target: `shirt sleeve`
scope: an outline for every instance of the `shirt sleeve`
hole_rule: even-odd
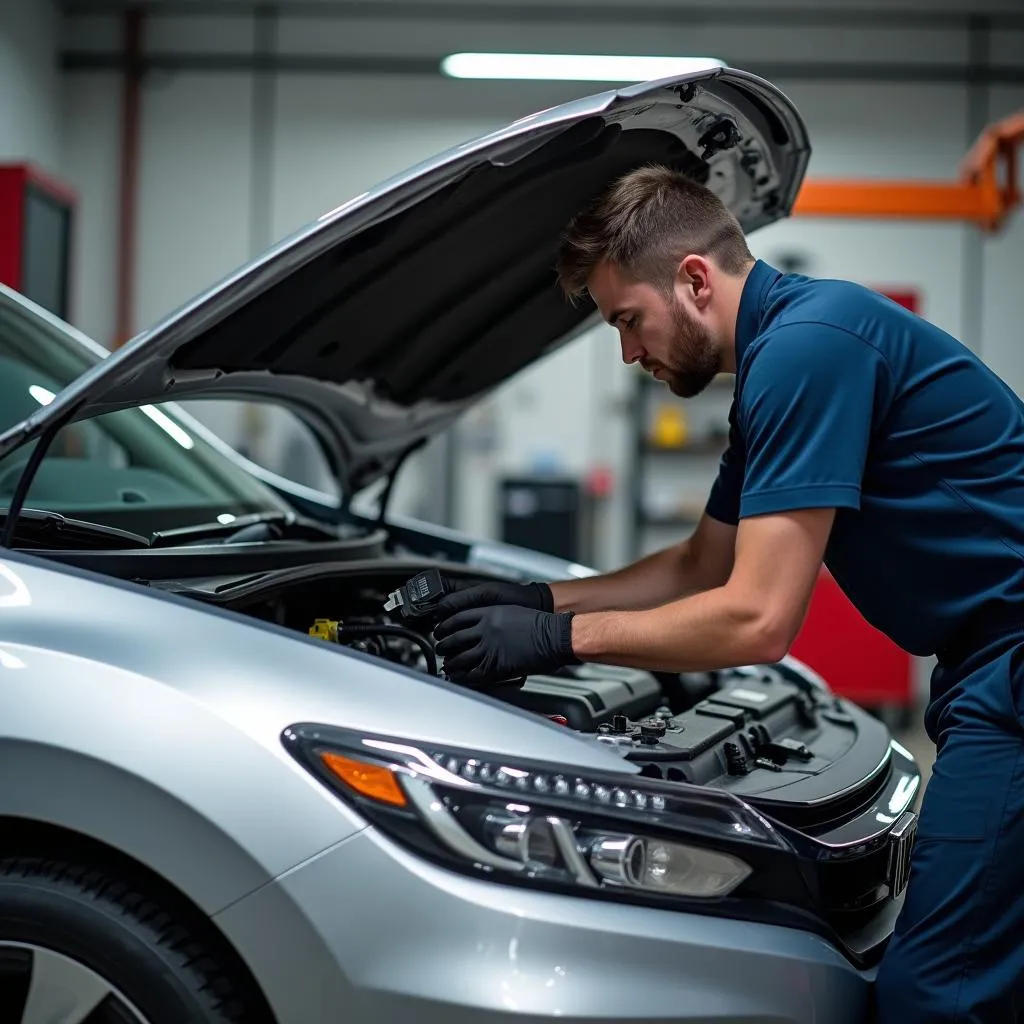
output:
[[[729,525],[737,525],[739,519],[740,499],[744,478],[742,445],[736,422],[736,406],[734,401],[729,413],[728,445],[720,462],[718,475],[712,486],[705,510],[710,517]]]
[[[743,382],[738,415],[745,443],[745,468],[738,513],[744,517],[810,508],[859,508],[863,475],[874,424],[879,421],[891,398],[892,375],[884,356],[873,345],[855,335],[829,325],[806,323],[780,327],[762,340]]]

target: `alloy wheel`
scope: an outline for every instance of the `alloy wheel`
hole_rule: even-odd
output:
[[[149,1020],[112,984],[86,965],[68,956],[36,944],[0,940],[0,1020],[8,1024],[150,1024]]]

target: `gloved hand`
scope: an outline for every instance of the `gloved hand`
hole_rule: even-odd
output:
[[[445,675],[452,681],[472,685],[492,684],[535,673],[548,673],[568,664],[580,664],[572,651],[571,636],[572,612],[555,613],[508,605],[463,610],[442,621],[434,630],[437,653],[444,658]]]
[[[467,609],[501,605],[510,605],[548,612],[553,612],[553,598],[551,590],[547,584],[536,582],[524,584],[506,581],[491,581],[481,584],[456,583],[453,591],[440,599],[435,607],[435,616],[446,617]],[[449,586],[453,585],[452,581],[446,580]]]

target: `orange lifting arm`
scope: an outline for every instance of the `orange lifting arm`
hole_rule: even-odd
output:
[[[952,183],[922,181],[806,180],[792,210],[794,216],[883,218],[968,221],[988,231],[997,231],[1021,199],[1018,183],[1017,151],[1024,138],[1024,110],[985,129],[963,162],[959,181]]]

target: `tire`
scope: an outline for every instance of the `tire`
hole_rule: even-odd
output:
[[[96,868],[33,857],[0,858],[0,1020],[6,1024],[38,1024],[45,1021],[70,1019],[88,1024],[266,1024],[267,1018],[246,995],[246,984],[233,978],[225,954],[211,951],[217,943],[179,907],[170,907],[168,899],[141,891],[146,886],[124,882]]]

